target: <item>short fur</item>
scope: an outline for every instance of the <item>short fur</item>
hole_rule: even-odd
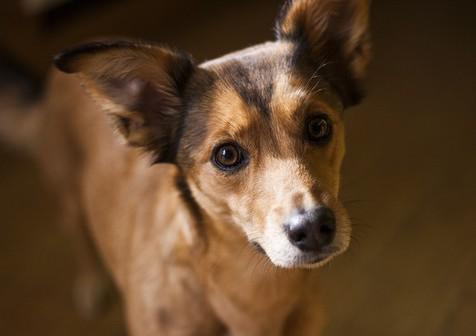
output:
[[[93,310],[102,285],[100,268],[87,240],[91,237],[123,298],[130,335],[229,335],[238,336],[319,335],[323,322],[317,286],[317,268],[345,250],[350,242],[350,221],[338,199],[341,163],[345,152],[343,110],[361,100],[360,84],[369,58],[368,27],[368,2],[364,0],[293,0],[285,5],[276,25],[277,39],[198,65],[186,54],[153,44],[134,41],[94,42],[67,50],[55,58],[56,67],[64,73],[53,71],[44,100],[35,108],[43,114],[36,129],[35,152],[62,202],[64,220],[77,239],[81,270],[78,282],[78,303],[85,313]],[[325,257],[317,262],[288,242],[283,224],[290,215],[318,206],[332,208],[337,221],[336,236],[325,251]],[[232,172],[222,171],[213,164],[214,151],[221,143],[239,143],[248,158],[242,169]],[[327,145],[315,145],[306,134],[309,120],[322,113],[326,114],[332,124],[333,136]],[[118,134],[111,132],[111,124]]]

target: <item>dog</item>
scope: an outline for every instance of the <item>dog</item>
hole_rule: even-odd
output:
[[[28,121],[16,125],[28,125],[30,146],[61,202],[63,220],[74,236],[80,270],[76,289],[78,304],[84,312],[94,311],[105,285],[102,261],[122,296],[129,334],[137,336],[169,335],[296,336],[320,335],[324,321],[317,281],[319,267],[345,251],[350,243],[351,222],[339,199],[340,170],[345,150],[343,112],[363,99],[361,86],[370,56],[368,20],[369,4],[367,0],[292,0],[285,3],[276,23],[276,39],[198,65],[187,53],[150,43],[128,40],[91,42],[65,50],[53,59],[58,70],[53,70],[44,97],[32,106]],[[10,133],[22,134],[10,119]]]

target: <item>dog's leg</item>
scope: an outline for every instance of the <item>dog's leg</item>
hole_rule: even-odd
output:
[[[286,331],[283,335],[296,336],[320,336],[325,325],[325,317],[322,310],[320,306],[312,305],[314,306],[307,306],[305,309],[296,311],[297,313],[293,314],[291,323],[287,326]]]
[[[86,319],[93,319],[99,316],[106,311],[110,303],[112,292],[112,282],[106,272],[103,268],[93,248],[91,240],[85,231],[84,225],[78,228],[76,243],[76,251],[78,262],[78,272],[73,290],[73,296],[76,307],[81,316]]]
[[[308,288],[310,294],[303,297],[292,314],[290,316],[287,322],[284,335],[295,336],[317,336],[321,335],[326,322],[326,317],[320,301],[320,298],[318,286],[314,286],[310,285]]]
[[[128,286],[124,293],[124,300],[130,335],[135,336],[222,336],[226,335],[226,329],[218,319],[203,295],[203,290],[194,273],[187,267],[173,267],[161,268],[157,263],[146,261],[138,262],[136,258],[128,279]]]
[[[76,193],[68,193],[61,198],[62,208],[62,220],[70,234],[76,259],[78,269],[73,289],[73,300],[79,314],[86,319],[93,319],[105,312],[108,307],[112,292],[112,283],[103,267],[86,226],[85,217]]]

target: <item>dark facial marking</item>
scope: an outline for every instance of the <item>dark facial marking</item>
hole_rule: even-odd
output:
[[[273,69],[271,65],[264,60],[254,63],[248,62],[244,64],[236,62],[231,63],[224,68],[226,81],[236,90],[245,103],[256,108],[265,116],[269,116],[271,112],[270,109],[270,105],[274,88],[273,81]]]
[[[177,164],[184,170],[190,168],[193,162],[192,157],[194,153],[200,150],[203,142],[207,135],[208,129],[207,123],[208,115],[211,111],[210,106],[213,95],[212,94],[217,78],[215,74],[203,69],[197,69],[185,92],[183,102],[183,118],[181,119],[177,129],[177,139],[175,152],[177,156]]]

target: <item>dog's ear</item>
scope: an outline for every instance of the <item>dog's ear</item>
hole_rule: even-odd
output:
[[[370,55],[370,47],[368,25],[370,0],[288,0],[284,6],[277,23],[276,29],[278,38],[284,40],[290,40],[298,44],[298,50],[302,53],[317,66],[321,66],[327,73],[330,81],[340,92],[346,105],[352,105],[358,103],[361,98],[360,82],[365,74]]]
[[[62,71],[68,73],[79,73],[83,83],[86,89],[107,113],[111,115],[116,127],[130,145],[143,147],[154,154],[155,162],[173,162],[175,157],[177,134],[183,114],[182,108],[184,87],[192,74],[195,67],[189,56],[169,49],[145,43],[119,41],[121,42],[97,42],[85,44],[65,51],[55,57],[55,65]]]

